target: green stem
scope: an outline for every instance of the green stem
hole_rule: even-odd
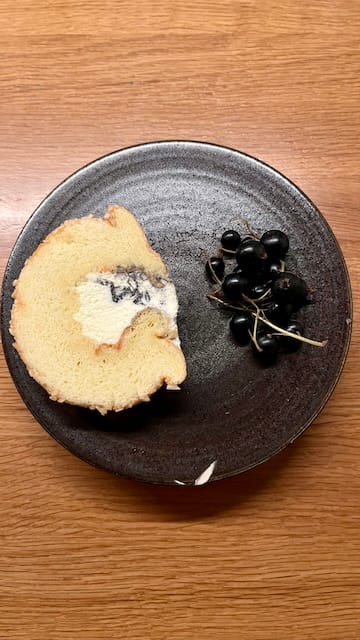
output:
[[[242,294],[243,299],[250,304],[255,307],[258,312],[259,308],[255,301],[244,294]]]
[[[231,255],[235,255],[236,253],[236,251],[223,248],[222,246],[220,249],[220,251],[223,253]]]
[[[245,311],[249,310],[243,305],[239,306],[232,305],[218,298],[212,294],[206,294],[209,299],[214,301],[227,308],[237,311]]]
[[[306,343],[319,347],[323,347],[327,345],[328,340],[322,341],[317,341],[285,330],[278,326],[274,324],[265,318],[259,316],[259,320],[276,331],[280,334],[300,341]],[[256,315],[253,311],[252,314],[255,318]]]
[[[262,350],[259,345],[257,341],[256,335],[257,331],[258,322],[260,314],[260,309],[258,309],[256,313],[253,330],[253,333],[251,337],[254,344],[256,348],[260,353]]]
[[[325,347],[329,340],[321,341],[317,341],[285,330],[278,326],[274,324],[264,317],[261,313],[262,310],[258,307],[254,301],[243,294],[243,298],[250,303],[256,308],[256,312],[250,311],[250,312],[256,321],[256,318],[280,334],[300,341],[317,347]],[[208,294],[208,298],[215,301],[225,307],[237,311],[249,311],[247,307],[243,305],[239,306],[232,305],[218,298],[211,294]]]
[[[222,282],[221,281],[218,277],[213,268],[211,264],[210,259],[208,259],[208,263],[209,269],[214,280],[220,287],[222,286]]]
[[[241,218],[242,223],[246,228],[249,234],[257,240],[261,239],[260,238],[260,236],[255,232],[254,232],[249,223],[245,218]]]
[[[252,299],[254,303],[255,302],[261,302],[261,301],[266,299],[271,293],[271,289],[269,288],[263,295],[258,298]],[[251,299],[249,298],[248,298],[249,300]]]

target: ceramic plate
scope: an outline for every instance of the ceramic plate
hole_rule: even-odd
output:
[[[217,461],[211,481],[238,474],[263,462],[294,441],[311,423],[326,403],[339,377],[348,350],[351,328],[351,294],[346,267],[338,244],[326,221],[311,201],[291,182],[272,168],[250,156],[228,148],[198,142],[159,142],[124,149],[97,160],[68,178],[44,200],[22,230],[10,257],[3,284],[2,324],[3,342],[9,368],[22,399],[39,423],[61,444],[83,460],[114,473],[154,483],[193,482],[213,461]],[[16,279],[26,259],[49,232],[68,219],[93,213],[101,217],[112,202],[123,205],[136,214],[153,246],[166,260],[177,288],[180,308],[179,321],[180,335],[188,366],[188,377],[180,392],[159,391],[150,402],[120,413],[110,413],[103,417],[97,412],[51,401],[44,390],[30,377],[15,350],[8,330],[11,307],[12,281]],[[255,359],[250,348],[239,348],[229,337],[227,315],[207,299],[208,283],[204,274],[205,257],[217,250],[218,239],[226,228],[240,228],[240,218],[246,218],[258,232],[277,227],[289,234],[291,245],[287,266],[300,274],[316,292],[316,304],[306,309],[303,315],[307,335],[329,342],[323,349],[304,345],[299,352],[280,358],[277,366],[263,369]]]

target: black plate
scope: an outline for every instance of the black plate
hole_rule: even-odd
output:
[[[4,348],[9,368],[21,396],[39,423],[62,445],[84,460],[112,472],[155,483],[173,484],[175,480],[191,482],[215,459],[217,464],[212,481],[242,472],[268,459],[298,437],[310,424],[326,403],[338,379],[348,350],[351,328],[351,293],[346,267],[336,239],[319,211],[295,185],[270,167],[249,156],[227,148],[195,142],[161,142],[124,149],[97,160],[68,178],[45,199],[24,227],[10,257],[3,284],[2,326]],[[110,203],[122,204],[137,215],[154,247],[167,261],[177,288],[180,306],[179,324],[182,343],[188,366],[188,378],[179,393],[160,391],[151,402],[117,414],[112,413],[102,417],[96,412],[50,401],[44,390],[30,377],[14,349],[8,330],[11,307],[12,282],[18,275],[26,259],[47,234],[67,219],[93,213],[102,216]],[[250,348],[240,349],[229,338],[226,314],[204,297],[209,287],[203,273],[206,254],[216,251],[218,238],[227,227],[238,227],[240,217],[245,217],[259,231],[278,227],[289,234],[291,242],[289,266],[303,276],[316,292],[317,304],[305,311],[306,334],[316,338],[330,340],[324,349],[304,345],[298,353],[281,358],[276,367],[264,369],[255,361]]]

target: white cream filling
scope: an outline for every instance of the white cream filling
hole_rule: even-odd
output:
[[[162,279],[157,282],[160,286],[155,286],[143,271],[119,272],[89,273],[83,281],[75,287],[79,297],[80,307],[74,317],[82,326],[83,334],[98,344],[116,344],[127,327],[129,327],[137,314],[147,308],[155,308],[168,315],[170,319],[170,326],[174,331],[176,336],[173,340],[175,344],[180,345],[176,322],[178,307],[177,295],[174,284],[166,279]]]

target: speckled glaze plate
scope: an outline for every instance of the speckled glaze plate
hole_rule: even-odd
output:
[[[290,181],[267,165],[238,151],[210,144],[178,141],[146,144],[121,150],[95,161],[68,178],[45,199],[24,227],[10,256],[3,284],[2,335],[8,366],[22,399],[40,424],[61,444],[83,460],[114,473],[154,483],[193,482],[213,461],[217,461],[211,482],[243,472],[265,461],[291,443],[308,427],[324,406],[335,386],[346,358],[351,333],[351,293],[347,271],[340,248],[326,221],[308,198]],[[143,225],[149,240],[167,262],[176,285],[180,304],[179,325],[181,338],[188,365],[188,377],[180,392],[159,391],[150,402],[120,413],[110,413],[103,417],[97,412],[51,401],[44,390],[31,378],[13,346],[9,330],[12,284],[27,258],[46,235],[65,220],[89,214],[103,215],[110,203],[119,203],[134,212]],[[317,304],[304,311],[306,334],[317,339],[329,339],[326,348],[315,348],[305,344],[298,353],[282,357],[276,367],[264,369],[255,360],[250,348],[236,347],[229,335],[226,314],[207,299],[208,284],[204,275],[205,256],[216,251],[219,236],[227,228],[238,228],[243,216],[259,231],[278,227],[289,234],[291,243],[288,267],[301,274],[316,291]]]

